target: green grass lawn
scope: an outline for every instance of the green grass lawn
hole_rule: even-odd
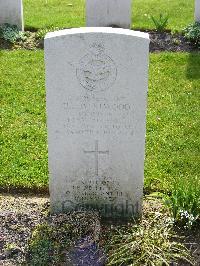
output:
[[[46,129],[45,104],[44,70],[43,61],[43,52],[14,51],[16,52],[0,52],[0,59],[1,63],[0,68],[0,88],[2,103],[2,121],[3,131],[1,143],[3,149],[1,163],[1,168],[0,187],[36,187],[47,186],[48,179],[47,160]]]
[[[200,92],[199,88],[200,78],[200,54],[175,53],[150,54],[150,70],[149,93],[147,128],[145,177],[145,188],[149,191],[166,191],[172,180],[181,177],[193,178],[199,174],[200,156],[200,146],[199,127],[200,113],[199,108]],[[38,188],[42,189],[48,187],[48,178],[46,132],[45,99],[44,70],[43,51],[5,51],[0,53],[0,89],[2,105],[1,165],[0,187],[5,189],[14,188]]]
[[[62,28],[63,27],[78,27],[85,26],[85,17],[84,13],[85,11],[84,0],[24,0],[24,5],[25,27],[28,28],[33,28],[40,29],[38,28],[58,27]]]
[[[76,27],[85,26],[85,0],[24,0],[24,4],[25,24],[26,28],[33,28],[40,29],[38,28],[57,27]],[[150,18],[151,15],[158,17],[160,13],[168,14],[169,18],[169,24],[168,28],[175,30],[181,30],[187,25],[193,21],[194,15],[194,1],[190,0],[133,0],[132,17],[132,26],[135,28],[154,28],[154,24]]]
[[[132,22],[134,28],[142,28],[146,29],[150,28],[155,28],[151,18],[152,15],[157,17],[161,14],[168,15],[169,19],[169,24],[167,28],[180,31],[186,26],[194,20],[194,0],[133,0]]]

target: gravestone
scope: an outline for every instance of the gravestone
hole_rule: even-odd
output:
[[[196,21],[200,22],[200,0],[196,0],[195,3],[195,21]]]
[[[6,23],[17,26],[19,30],[24,30],[23,19],[23,7],[22,0],[0,0],[0,25]]]
[[[149,41],[148,34],[123,29],[103,28],[81,28],[79,29],[69,29],[47,34],[45,41],[46,80],[47,96],[47,114],[50,186],[51,210],[56,213],[84,209],[98,209],[103,217],[112,218],[127,218],[141,214],[141,208],[143,192],[143,180],[144,160],[146,104],[148,81],[148,69]]]
[[[131,24],[131,0],[86,0],[86,23],[88,27],[115,27],[126,28],[130,28]]]

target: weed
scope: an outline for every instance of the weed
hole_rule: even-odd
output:
[[[199,177],[189,178],[180,177],[175,179],[172,186],[172,192],[170,196],[168,196],[166,202],[168,206],[169,206],[173,216],[173,218],[175,222],[187,227],[187,228],[191,228],[198,220],[200,216],[200,181]]]
[[[38,30],[36,34],[36,38],[39,39],[43,39],[48,32],[52,32],[57,31],[62,29],[62,28],[51,26],[53,27],[46,27],[48,28]]]
[[[165,30],[168,24],[169,17],[167,16],[162,15],[164,14],[160,14],[158,18],[157,18],[153,16],[151,16],[151,18],[155,26],[157,31],[161,32]]]
[[[30,240],[29,245],[29,259],[30,265],[63,265],[62,263],[68,259],[69,250],[75,245],[73,244],[87,235],[91,235],[95,234],[96,224],[98,220],[98,216],[94,213],[90,212],[86,213],[82,212],[75,212],[77,213],[55,215],[51,216],[47,222],[38,226],[34,231]]]
[[[188,250],[181,244],[171,239],[175,236],[170,222],[168,218],[163,219],[161,214],[146,220],[145,219],[139,224],[132,225],[128,230],[121,228],[114,234],[109,243],[108,247],[109,256],[108,265],[131,265],[138,266],[161,265],[171,265],[170,263],[174,262],[178,262],[180,260],[186,261],[192,264],[192,260]]]

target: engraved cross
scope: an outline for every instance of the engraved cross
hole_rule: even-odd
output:
[[[84,151],[84,153],[94,153],[95,157],[95,175],[98,176],[99,174],[99,156],[100,154],[104,155],[105,154],[109,154],[109,151],[99,151],[99,147],[98,140],[96,140],[95,143],[95,150],[89,151]]]

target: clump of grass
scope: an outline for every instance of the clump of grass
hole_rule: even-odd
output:
[[[31,265],[63,265],[62,263],[66,262],[66,259],[68,259],[68,255],[69,249],[73,247],[74,243],[86,236],[90,235],[92,239],[95,239],[96,228],[98,221],[98,217],[96,213],[90,212],[75,212],[77,213],[55,215],[51,216],[46,222],[36,227],[29,242],[29,256],[28,260]]]
[[[153,16],[151,16],[151,18],[154,24],[157,31],[161,32],[165,30],[168,24],[169,17],[167,16],[162,15],[164,14],[160,14],[158,18],[157,18]]]
[[[37,31],[36,36],[37,39],[44,39],[45,35],[49,32],[52,32],[57,31],[62,29],[64,28],[54,27],[56,26],[52,26],[50,27],[44,28]]]
[[[131,265],[138,266],[161,265],[171,265],[170,263],[174,262],[178,262],[180,260],[186,261],[192,264],[192,260],[188,250],[181,244],[173,240],[175,236],[172,229],[172,225],[167,217],[163,218],[161,213],[156,213],[155,216],[149,219],[145,219],[139,224],[132,225],[127,229],[129,230],[120,228],[113,236],[109,243],[107,248],[109,253],[108,265]]]
[[[172,191],[171,195],[167,197],[167,201],[166,202],[168,206],[169,206],[175,222],[184,226],[190,228],[195,225],[198,221],[200,217],[200,180],[197,176],[193,178],[188,178],[180,177],[175,180],[172,184]]]

